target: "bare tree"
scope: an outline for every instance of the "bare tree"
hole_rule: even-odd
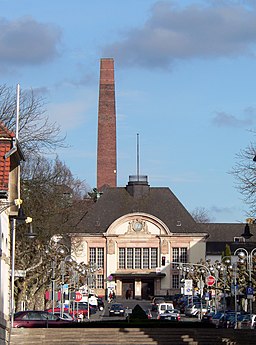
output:
[[[60,238],[63,245],[70,246],[69,241],[69,233],[75,231],[77,225],[86,212],[85,203],[86,205],[85,195],[87,195],[87,188],[83,181],[74,178],[68,167],[57,158],[53,162],[41,157],[33,157],[24,168],[21,186],[21,196],[24,202],[24,210],[26,214],[33,218],[33,230],[37,235],[33,242],[26,236],[28,229],[26,225],[18,224],[18,230],[16,234],[16,259],[15,268],[26,271],[26,277],[20,277],[15,281],[17,306],[19,307],[21,301],[27,301],[29,308],[44,308],[44,293],[49,287],[51,280],[51,270],[52,258],[46,253],[45,248],[51,241],[54,236]],[[57,264],[56,269],[56,277],[60,279],[59,267]],[[55,252],[55,257],[59,264],[60,260]]]
[[[256,213],[256,153],[256,144],[251,142],[245,149],[240,151],[236,156],[236,161],[235,165],[231,171],[231,173],[235,178],[237,182],[236,187],[240,193],[241,193],[246,204],[249,205],[249,209],[248,216],[255,217]]]
[[[19,142],[25,155],[28,159],[32,156],[45,153],[52,152],[58,147],[65,147],[64,143],[65,137],[61,137],[61,133],[60,126],[55,123],[50,122],[45,109],[45,100],[41,97],[35,95],[32,89],[30,90],[25,90],[20,92],[20,106],[19,129]],[[16,110],[17,106],[16,95],[16,91],[12,88],[5,85],[0,85],[0,119],[9,130],[13,130],[15,133],[16,127]]]
[[[208,223],[212,220],[211,219],[209,215],[208,212],[205,208],[201,207],[196,207],[191,213],[192,216],[197,223]]]

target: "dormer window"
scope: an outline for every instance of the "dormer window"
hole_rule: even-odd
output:
[[[241,237],[234,237],[234,242],[236,243],[245,242],[245,238],[244,238],[240,236]]]

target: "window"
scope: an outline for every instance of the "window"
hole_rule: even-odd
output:
[[[185,263],[187,262],[187,248],[185,247],[181,248],[179,248],[180,250],[180,262]]]
[[[97,252],[97,264],[98,268],[103,268],[104,264],[104,248],[96,248],[98,249]]]
[[[157,248],[151,248],[151,268],[156,268],[158,266],[157,253]]]
[[[174,289],[178,289],[179,287],[179,275],[177,274],[173,275],[172,276],[172,288]]]
[[[245,242],[245,238],[241,237],[234,237],[234,242],[237,243],[241,242]]]
[[[141,268],[141,248],[135,248],[135,270],[136,268],[139,269]]]
[[[129,269],[133,268],[133,248],[127,248],[127,268],[131,268]]]
[[[143,264],[142,268],[144,269],[148,269],[149,267],[149,248],[143,248]]]
[[[97,275],[96,280],[96,288],[101,289],[105,288],[104,287],[104,282],[103,275]]]
[[[154,268],[158,267],[158,249],[156,248],[119,248],[119,261],[118,268],[121,269],[145,269]]]
[[[120,269],[124,269],[125,267],[125,248],[119,248],[119,267]]]
[[[93,264],[97,264],[98,269],[99,268],[103,268],[104,266],[104,248],[98,247],[100,248],[90,248],[90,263]]]
[[[185,247],[180,247],[182,248],[175,247],[177,248],[172,248],[172,254],[173,252],[172,260],[173,262],[182,263],[186,263],[188,261],[187,254],[187,248]],[[177,265],[173,265],[173,268],[176,268]]]
[[[96,263],[96,248],[90,248],[90,261],[89,259],[90,263]]]

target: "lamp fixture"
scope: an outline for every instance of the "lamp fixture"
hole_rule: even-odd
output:
[[[246,239],[250,239],[253,235],[250,231],[250,228],[248,223],[246,223],[243,234],[240,235]]]

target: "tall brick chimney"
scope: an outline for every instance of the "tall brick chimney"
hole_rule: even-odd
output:
[[[117,174],[116,171],[117,167],[116,158],[116,119],[115,96],[114,67],[114,60],[111,58],[103,58],[100,62],[100,78],[99,95],[98,118],[98,135],[97,158],[97,189],[101,190],[107,187],[116,187]]]

